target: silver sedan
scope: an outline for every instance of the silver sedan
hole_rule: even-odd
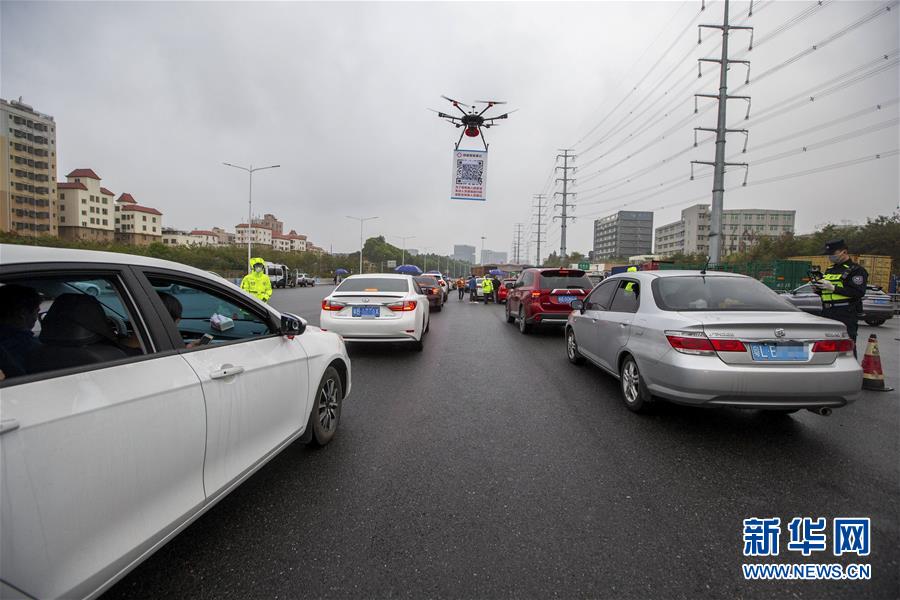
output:
[[[894,306],[890,296],[877,287],[869,285],[863,300],[863,310],[860,319],[865,321],[869,326],[879,326],[889,319],[893,318]],[[787,301],[804,311],[813,314],[822,314],[822,299],[810,284],[806,284],[789,292],[785,292],[783,296]]]
[[[841,323],[802,312],[758,281],[742,275],[718,272],[678,271],[647,271],[618,274],[600,283],[584,301],[575,301],[565,329],[567,357],[577,365],[587,360],[619,379],[626,407],[637,412],[645,410],[658,398],[682,404],[755,408],[785,413],[804,408],[825,415],[855,399],[861,387],[862,371],[853,354],[853,344]]]

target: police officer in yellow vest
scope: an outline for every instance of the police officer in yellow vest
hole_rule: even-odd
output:
[[[821,295],[823,309],[822,316],[842,322],[846,326],[849,336],[854,342],[854,353],[856,357],[856,342],[858,326],[858,317],[862,310],[862,301],[865,294],[868,274],[864,268],[850,259],[848,248],[843,239],[826,242],[824,253],[832,264],[825,272],[823,278],[813,282],[814,289]]]
[[[264,302],[268,302],[272,294],[272,289],[271,282],[265,268],[265,261],[261,258],[253,258],[250,260],[251,272],[242,279],[241,288]]]
[[[493,293],[493,284],[489,276],[484,276],[482,283],[482,288],[484,300],[484,303],[487,304]]]
[[[633,282],[627,282],[625,286],[624,287],[625,291],[632,292],[634,291],[635,283]],[[636,266],[629,266],[626,272],[637,272],[638,270]]]

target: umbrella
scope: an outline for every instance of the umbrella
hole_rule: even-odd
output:
[[[404,264],[399,266],[395,268],[395,272],[405,274],[418,275],[422,275],[422,270],[415,265]]]
[[[339,275],[349,274],[349,271],[345,269],[341,268],[339,268],[335,270],[335,273]]]
[[[505,273],[501,270],[497,269],[493,269],[489,271],[489,274],[499,276],[504,274]]]

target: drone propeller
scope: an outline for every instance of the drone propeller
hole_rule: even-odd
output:
[[[445,95],[440,96],[446,100],[450,102],[455,106],[462,106],[467,108],[471,108],[470,106],[462,102],[456,100]]]
[[[483,103],[491,105],[498,105],[504,104],[508,103],[505,101],[483,100],[476,100],[475,102],[479,103]]]
[[[441,112],[433,109],[428,108],[426,109],[430,111],[436,113],[438,117],[453,120],[455,121],[460,119],[458,117]]]
[[[489,118],[486,118],[485,121],[492,121],[498,119],[504,119],[508,118],[509,115],[519,110],[520,109],[515,109],[513,110],[498,116]]]

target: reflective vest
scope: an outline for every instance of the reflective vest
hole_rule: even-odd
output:
[[[628,282],[624,287],[625,290],[629,292],[633,292],[633,291],[635,284],[634,282]],[[637,268],[633,266],[627,269],[627,272],[636,272]]]
[[[851,297],[844,295],[838,292],[843,288],[843,282],[842,280],[843,274],[839,273],[825,273],[823,279],[832,283],[835,287],[835,291],[831,292],[827,290],[822,290],[821,297],[823,302],[839,302],[851,300]]]
[[[490,279],[484,279],[482,283],[482,289],[484,293],[492,293],[493,289],[493,285]]]
[[[242,279],[241,286],[242,289],[264,302],[268,301],[272,294],[272,289],[271,282],[264,268],[262,272],[252,271]],[[251,268],[257,264],[261,264],[265,267],[264,261],[258,258],[254,258],[250,260]]]

